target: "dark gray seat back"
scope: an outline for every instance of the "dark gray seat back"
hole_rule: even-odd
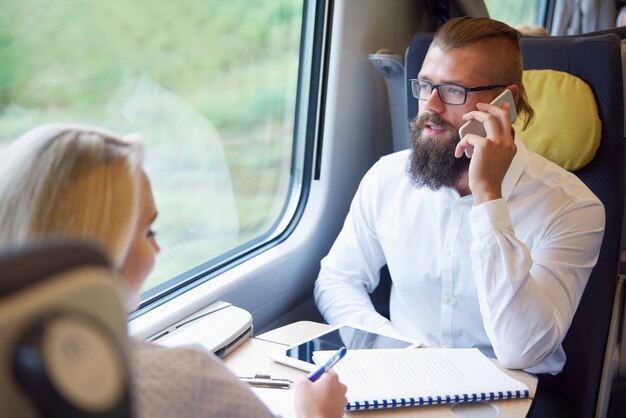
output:
[[[567,358],[565,368],[557,377],[568,396],[568,400],[580,417],[593,417],[596,411],[614,299],[620,258],[624,201],[624,160],[623,156],[624,120],[621,50],[621,40],[613,32],[588,36],[556,37],[522,37],[521,42],[525,69],[549,69],[567,72],[585,81],[591,87],[597,102],[602,129],[600,146],[593,160],[575,173],[598,197],[604,204],[606,212],[606,227],[598,262],[593,270],[572,324],[563,343]],[[407,79],[416,78],[433,36],[431,33],[414,35],[406,55],[406,69]],[[406,89],[409,120],[417,114],[418,102],[412,95],[407,80]]]

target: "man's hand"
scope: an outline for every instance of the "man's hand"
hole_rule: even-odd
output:
[[[472,111],[463,116],[463,120],[475,119],[483,123],[487,136],[483,137],[473,134],[468,134],[461,139],[455,150],[455,155],[458,159],[463,153],[468,144],[474,147],[469,169],[469,187],[476,205],[502,197],[501,188],[504,177],[517,151],[513,138],[508,106],[507,102],[500,107],[485,103],[478,103],[476,106],[478,110]]]

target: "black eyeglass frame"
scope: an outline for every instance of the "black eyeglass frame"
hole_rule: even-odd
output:
[[[410,79],[409,81],[412,93],[415,98],[424,101],[428,99],[421,99],[419,96],[419,89],[420,91],[419,83],[424,83],[430,85],[430,95],[432,95],[432,91],[436,89],[440,99],[443,103],[453,105],[462,105],[466,103],[468,93],[474,91],[484,91],[491,90],[499,88],[503,88],[508,85],[493,85],[473,87],[467,87],[450,83],[438,84],[432,83],[426,80],[418,79]],[[445,100],[442,96],[440,92],[439,87],[444,87],[446,86],[450,86],[464,90],[464,98],[462,103],[451,103]]]

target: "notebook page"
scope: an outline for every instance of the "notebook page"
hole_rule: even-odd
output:
[[[369,401],[367,402],[407,398],[450,397],[494,392],[519,391],[529,391],[527,386],[503,372],[476,348],[465,349],[421,348],[423,349],[389,349],[349,350],[345,357],[334,368],[342,382],[348,386],[347,396],[350,403]],[[316,361],[323,362],[334,352],[320,351],[314,353]]]

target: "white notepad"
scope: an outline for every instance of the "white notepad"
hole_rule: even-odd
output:
[[[445,404],[459,402],[524,398],[529,396],[529,388],[523,383],[509,376],[478,350],[474,348],[463,349],[421,348],[419,349],[387,349],[349,350],[345,357],[333,367],[342,382],[348,386],[347,394],[348,402],[345,410],[355,410]],[[334,351],[319,351],[314,353],[314,359],[322,364]]]

